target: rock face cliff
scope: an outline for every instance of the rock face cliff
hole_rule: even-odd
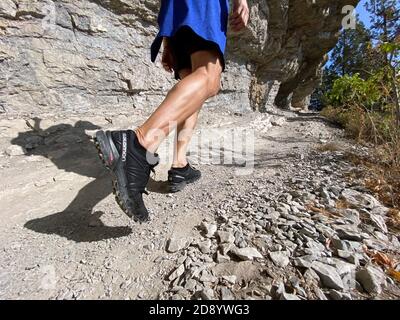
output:
[[[0,4],[0,113],[8,115],[43,115],[47,113],[126,112],[133,108],[150,109],[154,108],[174,82],[171,76],[160,69],[160,64],[153,65],[150,61],[149,47],[157,30],[156,18],[160,0],[2,0]],[[356,5],[359,0],[249,0],[251,11],[251,21],[248,29],[236,34],[230,33],[229,38],[227,71],[223,76],[221,95],[209,102],[210,106],[229,105],[237,111],[270,109],[275,104],[281,107],[305,107],[310,94],[318,83],[325,54],[335,45],[344,14],[342,10],[344,5]]]

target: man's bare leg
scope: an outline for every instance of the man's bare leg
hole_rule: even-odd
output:
[[[172,168],[184,168],[187,164],[187,157],[186,159],[187,149],[191,139],[198,120],[199,111],[197,111],[182,123],[177,126],[177,131],[173,159]],[[183,79],[192,73],[192,69],[184,69],[179,72],[180,79]]]
[[[185,122],[177,126],[177,132],[176,143],[173,160],[172,167],[175,168],[184,168],[188,164],[187,159],[187,150],[194,132],[195,126],[196,128],[199,112],[200,111],[196,111],[193,115],[188,118]]]
[[[220,89],[220,83],[222,68],[218,53],[211,51],[199,51],[192,54],[191,58],[193,71],[173,87],[165,99],[148,120],[140,127],[136,131],[140,144],[150,152],[156,152],[160,144],[169,135],[171,128],[171,123],[175,123],[178,126],[182,124],[199,110],[207,99],[217,94]]]

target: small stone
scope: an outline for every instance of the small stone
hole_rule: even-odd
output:
[[[169,278],[168,276],[169,281],[172,281],[180,277],[185,272],[185,268],[183,264],[182,264],[172,272],[169,276]]]
[[[330,200],[330,196],[328,190],[324,188],[321,188],[320,191],[319,191],[322,198],[327,201]]]
[[[282,281],[278,281],[280,282],[278,283],[273,284],[271,288],[270,293],[275,299],[279,299],[284,292],[285,294],[285,286],[283,282]]]
[[[279,219],[280,215],[280,213],[271,208],[272,209],[268,210],[268,215],[267,213],[264,217],[265,219],[274,221],[278,219]]]
[[[351,241],[345,240],[341,240],[334,238],[332,240],[332,244],[334,248],[345,251],[350,251],[348,252],[356,251],[360,250],[362,247],[362,243],[358,242]]]
[[[201,225],[201,227],[204,232],[205,237],[210,238],[214,237],[215,234],[217,230],[217,226],[215,224],[211,224],[204,222],[202,222]]]
[[[381,240],[385,242],[389,242],[389,237],[383,233],[378,231],[376,231],[375,230],[374,235],[378,240]]]
[[[139,292],[139,293],[137,297],[140,299],[142,299],[145,295],[143,291]]]
[[[220,243],[234,243],[235,239],[234,235],[228,232],[223,231],[219,231],[217,232],[217,236],[219,239]]]
[[[207,282],[214,283],[218,281],[218,278],[217,278],[209,273],[210,272],[203,271],[201,277],[200,276],[199,281],[205,283],[203,282]]]
[[[309,228],[301,228],[303,229],[299,230],[299,234],[303,234],[311,238],[314,238],[317,234],[317,232]]]
[[[312,264],[312,263],[315,259],[315,257],[311,256],[306,256],[302,257],[299,257],[293,260],[293,265],[297,267],[306,268],[310,268]]]
[[[369,216],[373,225],[381,231],[385,233],[389,232],[388,231],[385,221],[385,219],[380,215],[374,214],[370,214]]]
[[[289,258],[285,252],[281,252],[280,251],[276,252],[270,252],[269,255],[274,264],[279,267],[285,268],[289,263]]]
[[[355,230],[350,227],[346,226],[341,227],[337,228],[336,229],[337,233],[340,239],[345,240],[358,241],[362,241],[363,239],[363,238],[360,233],[360,232]]]
[[[223,255],[227,255],[228,253],[234,246],[233,244],[221,244],[220,246],[219,244],[219,249]]]
[[[230,251],[236,256],[242,260],[246,261],[247,260],[252,260],[256,258],[263,258],[263,257],[257,250],[257,249],[250,247],[246,247],[248,248],[235,248]]]
[[[16,145],[10,145],[4,152],[5,154],[9,156],[18,156],[25,155],[26,152],[24,148],[20,146]]]
[[[351,263],[356,265],[357,267],[359,264],[359,260],[357,256],[354,253],[346,251],[341,250],[337,250],[337,256],[346,260]]]
[[[218,263],[223,263],[228,262],[230,261],[230,257],[226,255],[224,255],[219,252],[216,253],[215,261]]]
[[[198,245],[199,249],[203,254],[207,254],[210,253],[211,249],[211,244],[212,246],[211,240],[205,240],[207,241],[200,242]]]
[[[317,273],[320,278],[321,281],[326,287],[334,289],[343,290],[344,286],[342,280],[340,276],[334,267],[331,266],[317,261],[316,261],[312,264],[311,268]]]
[[[323,235],[328,238],[329,238],[333,237],[336,233],[336,231],[328,226],[325,225],[320,223],[317,223],[316,226],[316,230],[317,230]]]
[[[248,244],[247,243],[244,239],[245,238],[241,238],[239,241],[235,242],[238,248],[246,248]]]
[[[223,287],[222,286],[220,290],[221,296],[221,300],[234,300],[235,298],[232,292],[229,288]]]
[[[330,290],[329,293],[330,298],[333,300],[342,300],[342,293],[336,290]]]
[[[365,291],[371,294],[380,294],[382,291],[382,286],[385,282],[385,278],[386,278],[382,271],[378,269],[371,266],[369,266],[357,271],[356,276],[356,280],[361,284]]]
[[[371,210],[371,214],[383,216],[386,216],[389,210],[389,208],[388,208],[380,205],[375,207]]]
[[[391,235],[391,240],[390,240],[393,247],[400,247],[400,242],[398,238],[397,239],[396,235]],[[400,264],[397,265],[400,267]]]
[[[214,291],[210,288],[205,288],[207,289],[203,289],[200,294],[202,299],[205,300],[210,300],[214,299]]]
[[[301,300],[298,296],[294,294],[290,294],[285,292],[283,292],[280,297],[280,300]]]
[[[387,243],[383,241],[376,239],[371,239],[373,238],[365,240],[364,239],[364,244],[369,248],[375,250],[382,251],[387,249]]]
[[[179,251],[185,248],[189,245],[189,243],[188,239],[184,238],[176,239],[178,238],[171,238],[168,240],[167,247],[167,252],[172,253],[178,252]]]
[[[236,284],[237,278],[237,276],[235,275],[224,275],[226,276],[222,276],[222,279],[226,280],[228,283],[232,284]]]
[[[286,206],[280,205],[282,206],[278,206],[276,209],[278,213],[279,212],[281,214],[288,215],[288,208],[284,207]]]
[[[358,211],[354,209],[347,209],[342,212],[341,211],[341,215],[347,220],[350,221],[354,224],[356,225],[360,224],[361,220],[360,219],[360,215]]]
[[[365,194],[355,190],[351,189],[346,189],[342,191],[341,196],[350,206],[357,208],[364,208],[371,209],[378,206],[381,206],[378,200],[377,200],[372,196],[368,194]]]
[[[197,283],[197,281],[193,279],[188,279],[190,280],[187,280],[184,287],[186,290],[193,291],[195,290]]]
[[[342,190],[340,187],[336,186],[332,186],[329,188],[332,193],[336,196],[338,197],[338,195],[339,197]]]
[[[318,287],[314,289],[314,291],[316,295],[319,300],[328,300],[326,296],[323,291],[319,288]]]

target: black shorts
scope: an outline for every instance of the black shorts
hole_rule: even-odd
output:
[[[192,54],[198,51],[214,51],[218,52],[223,70],[225,70],[225,62],[224,57],[218,45],[214,42],[206,40],[198,35],[189,27],[181,27],[169,40],[174,62],[173,69],[175,73],[175,79],[180,79],[179,72],[184,69],[192,69],[191,58]]]

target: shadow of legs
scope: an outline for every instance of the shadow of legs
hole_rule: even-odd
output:
[[[55,234],[77,242],[86,242],[99,241],[111,238],[117,238],[129,235],[132,231],[130,227],[109,227],[102,224],[100,218],[102,212],[92,213],[93,208],[102,200],[110,194],[111,184],[109,175],[104,175],[94,180],[81,189],[76,197],[64,211],[41,218],[31,220],[26,223],[24,227],[37,232],[47,234]]]
[[[152,178],[150,178],[148,183],[147,187],[146,187],[148,191],[156,193],[165,194],[169,193],[168,188],[168,181],[157,181]]]

